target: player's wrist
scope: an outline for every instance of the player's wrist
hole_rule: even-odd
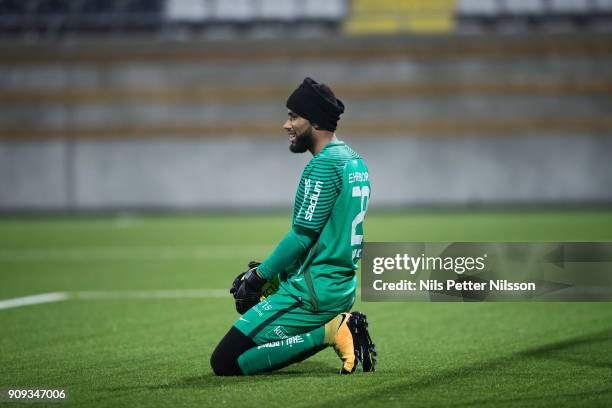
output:
[[[255,268],[254,268],[258,276],[263,279],[269,282],[271,274],[269,268],[266,267],[265,263],[261,263],[263,264],[259,265]]]
[[[246,284],[253,289],[259,290],[267,281],[264,277],[261,276],[257,270],[257,268],[251,268],[245,275],[244,279]]]

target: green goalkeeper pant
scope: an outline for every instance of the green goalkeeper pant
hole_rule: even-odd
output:
[[[312,312],[297,298],[285,294],[277,293],[270,296],[249,310],[235,322],[234,327],[253,342],[255,346],[244,352],[238,357],[238,364],[243,375],[248,375],[278,369],[299,361],[311,356],[329,345],[326,341],[325,324],[343,312],[349,311],[352,305],[348,304],[334,310]]]

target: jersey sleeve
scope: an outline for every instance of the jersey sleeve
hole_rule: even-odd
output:
[[[335,203],[340,193],[342,185],[342,177],[341,172],[333,161],[329,160],[318,160],[309,170],[308,174],[304,174],[304,181],[300,188],[297,195],[295,204],[296,208],[295,215],[293,222],[293,227],[300,227],[312,231],[316,233],[320,233],[327,221],[331,213]]]
[[[290,232],[284,237],[273,252],[257,269],[260,275],[267,280],[271,280],[275,276],[283,271],[297,259],[302,259],[308,252],[317,238],[308,231],[302,230],[299,228],[292,228]]]

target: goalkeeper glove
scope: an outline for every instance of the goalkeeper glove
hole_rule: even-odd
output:
[[[234,296],[236,309],[238,313],[243,314],[260,301],[262,289],[267,280],[263,278],[256,272],[256,268],[259,264],[251,261],[249,264],[250,269],[246,272],[240,275],[235,279],[230,292]]]

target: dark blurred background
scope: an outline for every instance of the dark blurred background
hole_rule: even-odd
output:
[[[109,0],[0,0],[0,213],[148,210],[273,209],[289,207],[301,169],[310,157],[289,154],[287,137],[281,127],[286,116],[285,99],[306,75],[331,86],[348,108],[336,133],[365,157],[373,180],[372,205],[378,208],[492,206],[611,206],[612,197],[612,0]]]

